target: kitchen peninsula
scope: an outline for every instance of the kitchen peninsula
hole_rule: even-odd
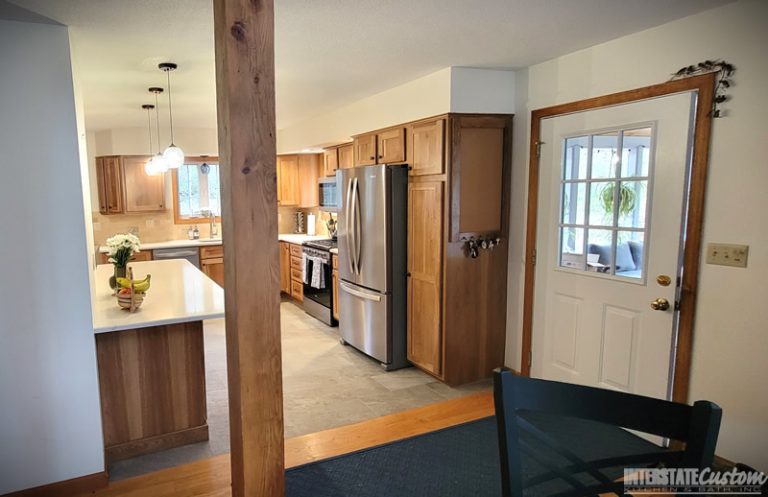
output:
[[[134,314],[120,309],[107,282],[114,268],[108,264],[96,266],[92,308],[98,366],[105,451],[108,462],[208,439],[203,338],[203,320],[224,317],[224,290],[188,261],[176,259],[130,263],[135,280],[151,274],[152,285],[141,307]]]

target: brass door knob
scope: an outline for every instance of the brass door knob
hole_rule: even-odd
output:
[[[661,311],[665,311],[670,308],[670,304],[668,300],[664,298],[658,298],[650,303],[650,307],[654,310]]]

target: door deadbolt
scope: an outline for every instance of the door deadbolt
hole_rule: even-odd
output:
[[[662,274],[657,276],[656,280],[659,285],[665,287],[670,285],[672,280],[671,281],[671,277],[667,275]]]

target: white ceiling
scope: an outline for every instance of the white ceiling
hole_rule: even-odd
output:
[[[278,128],[450,66],[520,68],[730,2],[724,0],[276,0],[276,64]],[[177,62],[180,69],[172,74],[175,126],[211,128],[216,125],[212,0],[11,0],[17,4],[70,26],[74,65],[84,96],[87,128],[91,130],[143,126],[146,121],[140,106],[153,100],[145,90],[152,85],[165,86],[165,75],[156,66],[161,61]],[[167,110],[163,98],[160,110]]]

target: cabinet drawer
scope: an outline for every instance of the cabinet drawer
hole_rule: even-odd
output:
[[[337,270],[338,268],[338,256],[336,255],[332,255],[332,268],[333,270]]]
[[[223,245],[218,245],[220,246],[202,247],[200,249],[200,258],[203,259],[215,258],[219,258],[223,257],[224,252]]]
[[[303,286],[301,282],[293,281],[292,279],[291,284],[291,296],[295,299],[299,301],[303,301]]]
[[[290,252],[292,256],[296,256],[300,258],[302,257],[302,245],[290,244]]]
[[[302,271],[301,269],[291,268],[290,273],[292,282],[293,281],[303,282],[302,275]]]
[[[292,256],[291,259],[290,267],[293,269],[297,269],[301,272],[302,266],[302,259],[303,258],[299,257]]]

